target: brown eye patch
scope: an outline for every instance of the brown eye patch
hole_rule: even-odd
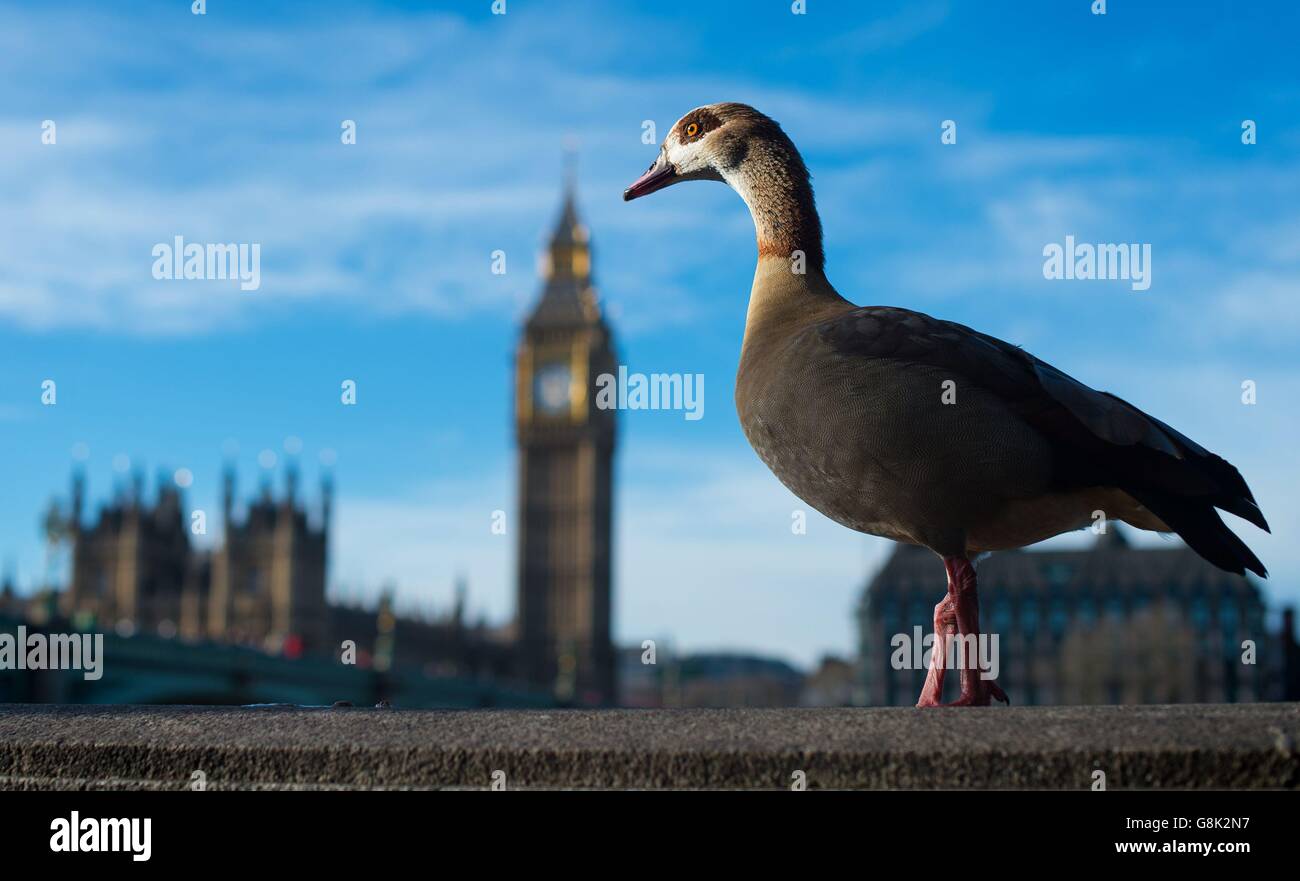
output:
[[[680,143],[685,144],[698,140],[708,133],[721,125],[721,121],[710,111],[703,109],[699,109],[686,116],[680,123],[678,127]]]

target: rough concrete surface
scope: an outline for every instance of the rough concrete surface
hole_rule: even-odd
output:
[[[1300,788],[1300,704],[945,709],[865,708],[824,709],[488,710],[458,711],[344,708],[0,705],[0,788],[184,789],[196,770],[203,772],[208,789],[491,788],[494,772],[503,771],[505,788],[680,789],[789,789],[802,770],[808,789],[879,788],[960,789],[1089,789],[1095,769],[1105,771],[1108,789]]]

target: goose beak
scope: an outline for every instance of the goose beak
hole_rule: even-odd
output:
[[[675,167],[661,154],[645,173],[625,189],[623,196],[624,201],[629,201],[649,194],[673,184],[679,180]]]

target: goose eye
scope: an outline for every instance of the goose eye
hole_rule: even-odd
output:
[[[700,126],[696,123],[692,122],[686,128],[686,135],[689,137],[694,137],[699,131]]]

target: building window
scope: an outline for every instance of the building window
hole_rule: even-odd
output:
[[[1225,599],[1220,605],[1220,623],[1225,640],[1231,641],[1235,638],[1237,631],[1238,617],[1236,605],[1231,599]]]
[[[912,626],[919,624],[926,630],[930,629],[926,624],[932,621],[933,616],[932,609],[927,609],[923,603],[919,600],[913,600],[909,607],[908,618],[907,625]]]
[[[1052,563],[1046,567],[1046,578],[1053,588],[1061,588],[1069,584],[1073,576],[1073,569],[1068,563]]]
[[[1080,623],[1085,627],[1091,627],[1095,622],[1097,614],[1095,605],[1092,599],[1086,598],[1078,602],[1076,616]]]
[[[1059,640],[1063,635],[1068,624],[1069,616],[1067,605],[1063,599],[1056,598],[1051,601],[1050,620],[1050,627],[1054,639]]]
[[[992,618],[993,632],[1001,634],[1010,633],[1012,616],[1010,603],[1003,599],[998,599],[994,605]]]
[[[1208,604],[1203,597],[1198,596],[1191,601],[1190,612],[1191,618],[1194,628],[1198,634],[1204,634],[1208,630],[1209,618],[1209,611]]]
[[[1022,630],[1027,637],[1031,637],[1037,632],[1039,625],[1039,609],[1036,601],[1028,601],[1021,606],[1020,613],[1020,617]]]

